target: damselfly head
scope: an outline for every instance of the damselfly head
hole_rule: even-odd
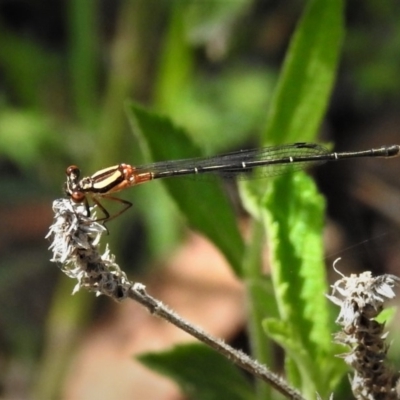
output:
[[[78,167],[74,165],[70,165],[66,170],[67,180],[64,187],[65,192],[67,196],[71,197],[72,200],[77,203],[84,201],[85,195],[80,189],[79,176],[80,178],[80,171]]]
[[[79,179],[80,173],[80,172],[79,168],[75,165],[70,165],[66,170],[67,179],[75,182]]]

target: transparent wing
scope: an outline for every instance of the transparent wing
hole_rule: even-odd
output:
[[[329,154],[329,151],[321,145],[305,143],[297,143],[293,144],[276,146],[238,151],[212,157],[202,158],[197,158],[160,162],[136,167],[136,172],[140,173],[145,172],[150,172],[154,173],[156,177],[165,177],[183,175],[219,176],[225,178],[257,178],[274,176],[286,173],[289,171],[302,169],[308,166],[323,163],[324,161],[318,159],[318,156]],[[315,160],[302,160],[302,157],[311,157],[315,157]]]

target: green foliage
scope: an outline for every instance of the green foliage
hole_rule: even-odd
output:
[[[246,12],[251,4],[251,0],[237,0],[233,1],[220,1],[210,2],[206,8],[203,3],[196,1],[189,1],[189,3],[184,17],[187,35],[191,43],[208,45],[213,42],[216,38],[225,38],[230,36],[229,34],[234,27],[236,20]],[[218,52],[215,56],[219,56]]]
[[[60,66],[59,60],[52,54],[39,47],[31,40],[19,37],[11,32],[4,29],[1,25],[0,19],[0,61],[5,82],[11,86],[13,90],[15,98],[26,107],[33,108],[43,111],[41,109],[45,103],[43,96],[42,88],[52,82],[53,74],[55,68]]]
[[[52,136],[50,119],[35,111],[23,111],[7,108],[9,109],[3,109],[0,113],[0,155],[6,155],[23,168],[29,170],[32,164],[41,158],[43,150],[47,146],[53,146],[60,145],[58,136]]]
[[[237,274],[241,274],[240,267],[244,249],[243,242],[238,230],[233,211],[222,190],[217,184],[210,182],[203,184],[186,179],[164,180],[165,185],[192,227],[198,230],[208,237],[223,253]],[[190,140],[186,133],[181,129],[176,128],[168,119],[158,116],[135,105],[130,105],[130,115],[137,133],[149,151],[153,160],[166,160],[197,157],[201,155],[200,151]],[[158,140],[162,131],[163,141]]]
[[[248,139],[250,133],[260,133],[265,122],[265,111],[269,105],[275,79],[275,75],[267,69],[263,69],[249,65],[238,65],[233,68],[225,70],[216,78],[206,75],[194,76],[190,83],[181,89],[181,93],[176,99],[173,105],[168,110],[168,115],[177,123],[185,127],[192,139],[202,147],[207,154],[215,154],[239,146]]]
[[[185,394],[192,400],[209,400],[226,398],[232,400],[249,400],[254,398],[251,386],[249,382],[240,371],[232,365],[229,361],[219,354],[205,346],[196,344],[176,346],[171,350],[160,353],[148,353],[140,355],[138,358],[142,363],[155,370],[171,378],[177,382]]]
[[[286,350],[286,371],[292,384],[300,389],[307,398],[313,398],[316,391],[324,397],[332,392],[345,372],[341,362],[333,358],[338,349],[331,343],[328,305],[323,295],[328,291],[324,270],[322,234],[324,212],[324,203],[310,179],[300,173],[274,179],[270,187],[251,182],[241,186],[244,203],[249,211],[264,223],[269,245],[273,284],[278,314],[264,311],[264,327],[268,335]],[[315,140],[318,128],[325,111],[334,80],[343,32],[343,4],[339,2],[310,1],[293,37],[271,107],[263,142],[276,144],[289,141]],[[251,320],[253,336],[257,341],[261,333],[256,331],[260,315],[265,304],[271,304],[270,294],[266,292],[264,301],[253,289],[263,283],[263,277],[252,274],[252,285],[248,287],[251,297],[254,301],[252,317],[258,316],[257,320]],[[257,354],[257,359],[263,355]]]
[[[400,27],[398,23],[398,17],[400,9],[398,3],[389,1],[377,2],[368,0],[358,12],[362,17],[355,26],[349,27],[344,47],[344,55],[348,57],[347,67],[351,69],[353,80],[356,86],[356,95],[359,106],[366,106],[369,98],[373,106],[385,104],[390,100],[398,103],[400,90],[400,84],[397,78],[399,73],[400,57],[398,50],[400,43]],[[358,23],[363,20],[367,20],[368,24]]]
[[[332,392],[345,371],[342,361],[336,358],[337,348],[332,345],[331,333],[333,328],[328,307],[328,302],[324,295],[329,289],[327,285],[323,260],[323,245],[322,236],[324,209],[324,199],[318,193],[312,180],[303,173],[290,174],[274,181],[270,187],[264,199],[263,217],[269,237],[271,263],[274,268],[272,276],[279,312],[279,318],[267,318],[263,325],[269,335],[285,349],[287,357],[286,361],[288,377],[295,386],[300,388],[305,398],[311,398],[316,391],[324,398]]]
[[[268,124],[263,137],[263,142],[276,144],[300,140],[309,141],[314,139],[324,114],[334,82],[343,34],[343,1],[327,0],[329,1],[309,0],[302,18],[293,36],[285,61],[273,103],[270,110]]]

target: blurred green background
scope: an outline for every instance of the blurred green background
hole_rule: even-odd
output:
[[[270,100],[289,40],[305,4],[301,1],[235,0],[130,0],[45,1],[1,0],[0,5],[0,252],[0,396],[9,397],[16,392],[29,399],[36,376],[55,319],[62,318],[67,332],[90,323],[94,315],[92,299],[84,293],[69,297],[74,284],[61,274],[49,260],[48,243],[44,238],[52,219],[51,202],[62,195],[65,167],[75,163],[88,175],[98,169],[121,162],[139,164],[144,160],[125,112],[126,100],[132,99],[168,116],[191,132],[193,140],[209,154],[256,146],[258,136],[265,125]],[[332,142],[337,150],[358,149],[400,142],[398,105],[400,98],[400,2],[350,1],[347,6],[347,29],[339,74],[320,138],[321,142]],[[343,269],[396,272],[398,261],[400,215],[398,211],[399,185],[396,162],[360,163],[323,166],[314,172],[321,189],[328,199],[329,222],[327,250],[327,265],[339,255],[345,258]],[[150,262],[166,257],[185,235],[184,222],[164,192],[146,185],[123,194],[135,205],[123,218],[112,223],[114,252],[130,261],[132,277],[155,272],[144,268]],[[15,370],[23,372],[15,384]],[[108,300],[97,302],[99,310]]]

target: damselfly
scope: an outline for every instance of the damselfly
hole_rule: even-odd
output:
[[[282,174],[289,170],[301,169],[306,165],[353,158],[370,157],[395,157],[400,155],[400,145],[391,145],[367,150],[350,152],[331,152],[321,145],[310,143],[297,143],[292,144],[239,151],[207,158],[197,158],[160,162],[136,167],[125,163],[103,169],[98,171],[91,176],[80,179],[80,169],[74,165],[69,166],[66,171],[67,179],[65,186],[65,192],[74,202],[85,204],[88,215],[90,215],[88,201],[89,196],[106,216],[99,221],[107,221],[118,216],[132,206],[131,202],[111,196],[113,193],[138,184],[157,179],[189,175],[212,174],[227,178],[236,177],[268,177]],[[124,208],[112,217],[100,202],[98,198],[106,198],[124,203]]]

